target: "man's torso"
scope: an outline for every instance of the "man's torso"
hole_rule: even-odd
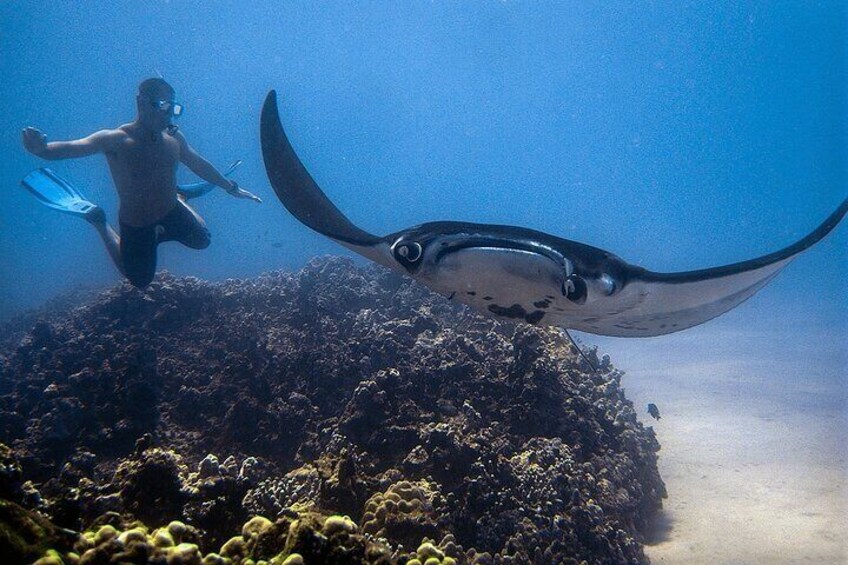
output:
[[[106,153],[107,160],[120,201],[119,217],[121,222],[133,226],[143,226],[152,224],[166,215],[177,204],[176,171],[180,156],[180,144],[174,137],[165,132],[156,133],[145,130],[134,124],[127,124],[116,129],[124,134],[121,141],[115,149]]]

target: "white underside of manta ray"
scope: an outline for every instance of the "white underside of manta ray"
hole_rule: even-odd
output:
[[[284,206],[303,224],[371,260],[410,277],[453,300],[461,302],[482,313],[542,325],[553,325],[595,334],[624,337],[650,337],[679,331],[705,322],[735,307],[760,290],[798,255],[826,236],[848,212],[848,198],[811,234],[779,251],[751,260],[715,268],[679,273],[656,273],[628,263],[607,251],[522,227],[444,221],[424,224],[381,237],[365,232],[347,219],[316,184],[293,150],[280,122],[275,91],[271,91],[265,101],[261,118],[261,142],[265,166],[271,184]]]

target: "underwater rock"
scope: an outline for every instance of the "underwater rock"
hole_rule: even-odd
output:
[[[0,443],[0,499],[4,499],[10,501],[20,503],[24,497],[24,493],[21,466],[13,450],[3,443]]]
[[[50,550],[65,552],[70,552],[77,538],[73,532],[60,529],[38,513],[24,508],[12,502],[5,500],[0,500],[0,554],[4,563],[15,564],[32,563],[48,554]]]
[[[84,531],[101,512],[113,512],[129,525],[134,518],[153,525],[179,518],[198,530],[198,553],[183,547],[186,560],[223,551],[222,545],[254,515],[264,515],[273,523],[274,543],[264,534],[231,543],[226,552],[241,555],[253,545],[277,549],[268,559],[283,563],[281,521],[292,525],[300,559],[335,554],[325,540],[350,536],[363,562],[446,559],[461,563],[647,562],[640,543],[666,492],[656,467],[659,445],[652,429],[643,426],[620,385],[621,375],[605,357],[591,373],[559,330],[504,323],[481,317],[379,267],[358,268],[348,259],[320,258],[295,273],[269,273],[254,279],[210,283],[162,274],[143,293],[124,283],[75,308],[45,312],[24,331],[19,323],[0,332],[0,428],[25,477],[43,485],[46,511],[62,526]],[[353,532],[331,525],[332,537],[323,531],[326,519],[297,518],[311,512],[349,517],[359,528]],[[445,555],[417,553],[424,537]],[[384,539],[383,546],[368,558],[368,539]]]
[[[169,450],[157,449],[146,450],[140,458],[124,460],[118,467],[113,480],[113,484],[119,492],[123,506],[130,514],[147,523],[155,523],[165,521],[172,517],[181,517],[188,495],[185,491],[183,478],[188,470],[179,455]]]

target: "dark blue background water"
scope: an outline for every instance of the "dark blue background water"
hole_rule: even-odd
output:
[[[269,88],[281,92],[283,120],[297,150],[320,184],[355,222],[378,235],[427,220],[450,219],[523,225],[596,245],[654,270],[690,270],[746,259],[786,246],[816,226],[846,195],[846,10],[839,2],[793,3],[740,2],[715,8],[712,3],[648,2],[581,3],[477,2],[280,3],[127,1],[106,3],[20,2],[0,4],[0,71],[2,75],[0,231],[0,319],[77,285],[109,286],[120,280],[94,231],[86,223],[43,208],[17,185],[22,176],[45,162],[22,151],[19,129],[33,124],[54,139],[75,138],[134,118],[136,83],[161,71],[188,110],[179,123],[191,144],[221,168],[235,158],[245,159],[237,180],[267,200],[261,206],[216,192],[196,205],[213,231],[213,246],[199,253],[172,244],[160,247],[160,266],[174,273],[214,279],[253,276],[270,269],[296,269],[315,254],[342,253],[342,249],[299,225],[274,198],[265,178],[258,141],[258,110]],[[752,303],[786,316],[783,323],[814,317],[845,332],[848,228],[840,230],[794,264]],[[117,218],[116,199],[103,157],[49,164]]]

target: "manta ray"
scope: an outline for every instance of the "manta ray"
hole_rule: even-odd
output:
[[[261,114],[261,146],[267,174],[279,201],[303,224],[355,252],[394,271],[407,275],[438,293],[487,315],[539,325],[552,325],[595,334],[620,337],[648,337],[674,333],[703,323],[738,306],[766,285],[797,256],[827,235],[848,212],[848,197],[816,230],[786,248],[754,259],[723,266],[686,272],[658,273],[627,262],[607,251],[523,227],[451,221],[428,222],[384,236],[376,236],[354,225],[327,197],[298,158],[280,122],[275,90],[267,95]]]

